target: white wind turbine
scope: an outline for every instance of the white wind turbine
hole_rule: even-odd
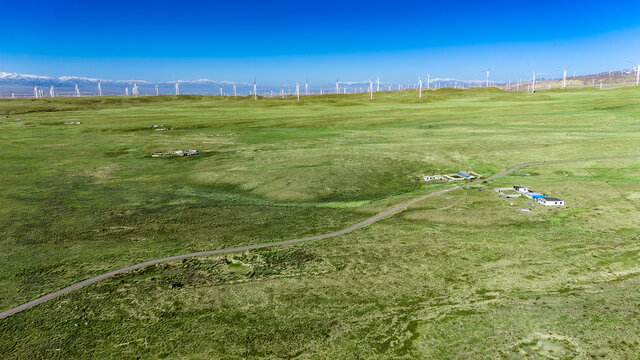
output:
[[[308,96],[309,96],[308,80],[306,81],[305,82],[305,95]]]
[[[637,87],[640,83],[640,65],[637,65],[636,68],[636,85]]]
[[[102,96],[101,81],[102,80],[98,80],[97,82],[98,88],[98,92],[99,96]]]
[[[234,96],[237,96],[237,91],[236,84],[234,81],[233,86]]]
[[[80,94],[77,82],[75,82],[75,96],[78,97],[80,96]]]
[[[419,98],[422,99],[422,79],[419,74],[418,76],[419,78]]]
[[[430,74],[427,74],[427,86],[426,84],[427,89],[430,89]]]
[[[482,71],[486,73],[486,86],[488,89],[489,85],[489,81],[490,69],[486,69],[488,70]]]
[[[54,90],[54,88],[52,84],[50,85],[49,94],[51,98],[54,98],[55,97]]]
[[[377,75],[376,86],[376,92],[379,92],[380,90],[380,79],[379,75]]]
[[[564,69],[563,74],[563,86],[561,87],[566,88],[566,79],[567,71],[568,70]]]
[[[296,82],[296,91],[297,101],[299,101],[300,97],[299,88],[299,84],[300,83]]]
[[[160,95],[159,94],[159,89],[158,84],[156,81],[155,88],[156,96]]]
[[[373,100],[373,81],[371,80],[369,81],[370,85],[370,99]]]
[[[256,81],[254,78],[253,88],[254,96],[254,100],[257,100],[257,88]]]
[[[37,85],[34,84],[34,96],[37,100],[38,96],[38,90]]]
[[[339,80],[336,80],[336,94],[339,94]]]
[[[132,90],[132,96],[133,94],[136,98],[139,94],[137,82],[134,82]]]
[[[535,93],[535,87],[536,75],[542,75],[545,73],[537,73],[533,71],[532,72],[532,79],[531,90],[531,94]]]
[[[176,81],[175,84],[175,93],[176,95],[180,95],[179,86],[179,81]]]

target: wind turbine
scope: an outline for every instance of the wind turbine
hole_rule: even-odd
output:
[[[284,99],[285,98],[284,89],[285,88],[281,88],[281,98]]]
[[[49,91],[49,94],[51,98],[55,97],[54,91],[54,87],[53,87],[52,83],[51,83]]]
[[[179,81],[176,81],[175,84],[175,93],[176,95],[180,95],[179,86]]]
[[[486,72],[486,86],[488,89],[489,85],[489,81],[490,69],[488,69],[482,72]]]
[[[640,65],[637,65],[636,68],[636,85],[637,87],[640,83]]]
[[[80,96],[80,94],[77,82],[75,82],[75,96],[78,97]]]
[[[253,88],[254,96],[254,100],[257,100],[257,88],[256,81],[254,78]]]
[[[300,97],[299,88],[299,84],[300,83],[296,82],[296,91],[297,101],[299,101]]]
[[[234,96],[237,96],[237,91],[236,84],[234,81],[233,88],[234,92]]]
[[[566,79],[567,71],[568,70],[564,69],[563,76],[563,86],[561,87],[565,88],[566,86]]]
[[[129,92],[128,87],[125,87],[125,96],[128,96],[129,94]]]
[[[37,85],[34,84],[34,96],[37,100],[38,96],[38,90]]]
[[[134,82],[132,90],[132,93],[136,98],[139,94],[137,82]]]
[[[309,96],[308,81],[309,80],[305,81],[305,92],[306,96]]]
[[[418,76],[419,78],[419,98],[422,99],[422,79],[419,74]]]
[[[159,94],[159,89],[157,81],[155,85],[156,96],[160,95]]]
[[[376,88],[376,92],[379,92],[380,90],[380,79],[379,75],[377,75]]]
[[[102,80],[98,80],[97,82],[98,86],[98,90],[99,96],[102,96],[101,81]]]
[[[427,74],[427,89],[430,89],[430,74]]]
[[[339,94],[339,80],[336,80],[336,94]]]
[[[368,81],[370,82],[370,99],[373,100],[373,82],[372,80]]]
[[[535,85],[536,75],[542,75],[545,73],[537,73],[533,71],[532,72],[532,81],[531,94],[535,93]]]
[[[223,96],[223,91],[222,84],[218,85],[220,86],[219,93],[220,91],[220,96]]]

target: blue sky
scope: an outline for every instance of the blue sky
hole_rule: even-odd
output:
[[[474,1],[320,1],[187,1],[173,2],[137,0],[122,1],[35,1],[2,3],[3,20],[0,41],[0,71],[50,75],[71,75],[117,79],[142,79],[154,81],[189,80],[204,78],[224,80],[250,81],[255,78],[264,83],[290,83],[298,80],[329,83],[338,78],[345,80],[368,79],[380,74],[382,80],[412,82],[419,73],[429,73],[435,77],[453,77],[461,79],[478,79],[483,77],[481,70],[490,69],[494,80],[515,80],[528,78],[531,70],[560,75],[562,67],[579,74],[631,67],[640,61],[640,1],[494,1],[490,2]]]

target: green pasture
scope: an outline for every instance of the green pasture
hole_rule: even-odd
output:
[[[469,170],[489,176],[524,162],[640,153],[640,88],[609,89],[551,90],[532,95],[488,89],[426,91],[421,101],[415,91],[376,93],[372,102],[367,94],[276,99],[183,96],[32,99],[0,100],[0,141],[0,310],[5,310],[94,275],[157,257],[321,234],[341,229],[407,200],[454,184],[419,182],[420,176]],[[640,338],[640,158],[534,166],[470,188],[456,190],[413,205],[406,211],[346,235],[302,244],[162,264],[111,278],[0,321],[0,354],[9,358],[178,358],[211,359],[276,358],[361,359],[384,358],[638,358]],[[565,200],[565,208],[531,207],[529,198],[503,199],[492,189],[520,184]],[[198,149],[197,157],[151,158],[152,152]],[[169,131],[153,131],[152,124],[165,125]]]

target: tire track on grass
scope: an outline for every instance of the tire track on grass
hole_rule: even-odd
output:
[[[534,162],[529,162],[520,164],[486,178],[455,186],[417,197],[389,209],[348,227],[334,232],[301,238],[256,244],[176,255],[155,259],[125,267],[112,271],[81,281],[45,295],[0,313],[0,319],[4,319],[21,311],[26,310],[70,292],[120,274],[157,264],[194,257],[223,254],[271,247],[336,237],[356,230],[403,211],[415,203],[459,189],[472,186],[504,176],[526,167],[532,166],[596,160],[617,159],[640,157],[640,154],[609,156]]]

